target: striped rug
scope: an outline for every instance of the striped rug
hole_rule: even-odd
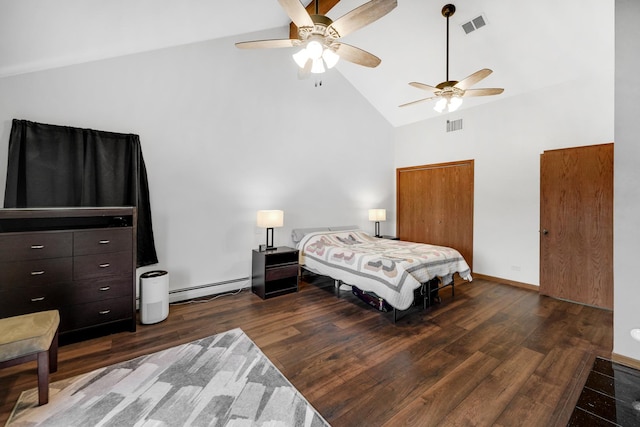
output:
[[[246,335],[240,328],[93,371],[73,378],[52,383],[50,387],[50,400],[47,405],[37,406],[37,388],[22,393],[6,426],[255,426],[328,426],[328,424]]]

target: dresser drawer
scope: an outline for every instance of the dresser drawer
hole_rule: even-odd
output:
[[[81,280],[91,278],[114,276],[131,274],[133,270],[133,262],[131,252],[118,252],[116,253],[110,253],[78,256],[74,257],[73,276],[74,280]]]
[[[72,281],[72,257],[62,258],[9,262],[0,263],[0,285],[6,290],[10,290],[17,286],[31,286]]]
[[[132,228],[106,228],[104,229],[77,231],[74,234],[74,255],[85,255],[103,253],[108,253],[128,251],[130,252],[132,248]]]
[[[61,308],[61,323],[60,327],[61,331],[73,330],[125,319],[131,319],[134,314],[132,300],[131,296],[109,299],[83,304],[66,306]]]
[[[69,304],[82,304],[101,300],[128,296],[130,300],[134,290],[133,275],[118,278],[83,280],[85,281],[76,281],[69,289],[68,297],[66,302]]]
[[[4,291],[0,300],[0,317],[7,317],[39,311],[54,309],[64,302],[64,297],[66,290],[66,284],[58,284],[56,285],[16,286],[11,290]]]
[[[67,257],[72,256],[73,240],[72,233],[68,232],[51,232],[47,233],[32,233],[10,234],[0,235],[0,262],[24,260],[41,259]]]

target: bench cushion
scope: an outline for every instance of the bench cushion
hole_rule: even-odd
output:
[[[46,311],[0,319],[0,362],[48,350],[50,346],[58,328],[60,318],[57,310]]]

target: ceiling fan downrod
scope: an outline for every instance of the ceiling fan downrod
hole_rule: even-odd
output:
[[[442,15],[446,18],[446,81],[449,82],[449,17],[453,16],[456,10],[455,5],[451,4],[448,4],[443,7],[442,11]]]

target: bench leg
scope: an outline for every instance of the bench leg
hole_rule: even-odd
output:
[[[58,332],[57,330],[53,339],[48,353],[49,357],[49,372],[52,373],[57,372],[58,364]]]
[[[45,351],[37,354],[38,387],[39,405],[43,405],[48,403],[49,391],[49,351]]]

